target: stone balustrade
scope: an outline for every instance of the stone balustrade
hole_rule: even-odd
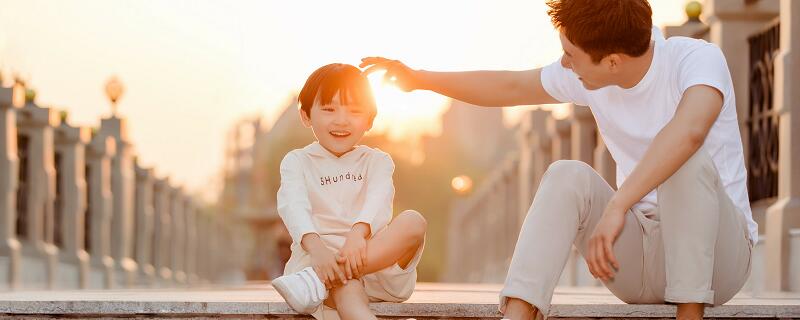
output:
[[[229,267],[217,263],[226,247],[213,242],[225,240],[213,233],[221,231],[224,223],[179,186],[171,184],[167,178],[157,177],[152,169],[138,164],[125,119],[115,116],[102,119],[98,129],[70,125],[64,112],[60,118],[56,110],[38,105],[28,96],[23,105],[15,105],[15,93],[23,91],[0,87],[0,212],[0,232],[0,290],[29,289],[93,289],[173,287],[213,282]]]

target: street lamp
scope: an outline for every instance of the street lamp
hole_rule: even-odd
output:
[[[117,102],[121,96],[124,92],[124,88],[122,84],[116,76],[112,76],[107,82],[105,88],[105,92],[112,104],[112,116],[116,116],[117,112]]]

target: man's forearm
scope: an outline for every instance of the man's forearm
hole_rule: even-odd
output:
[[[692,138],[686,131],[673,125],[667,125],[654,139],[650,147],[634,170],[615,194],[609,205],[625,211],[630,208],[647,194],[669,178],[699,149],[703,141]]]
[[[437,72],[420,70],[415,72],[421,89],[430,90],[452,98],[476,105],[488,107],[495,107],[552,103],[557,103],[545,93],[539,80],[540,69],[523,71],[478,71],[456,72]]]

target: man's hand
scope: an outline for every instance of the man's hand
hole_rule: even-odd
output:
[[[361,59],[362,63],[358,67],[363,68],[368,67],[363,73],[367,75],[380,70],[385,70],[386,72],[383,77],[384,81],[395,84],[400,89],[407,92],[422,88],[416,75],[416,71],[410,68],[398,60],[392,60],[381,57],[367,57]]]
[[[344,265],[344,269],[347,279],[360,278],[366,264],[366,253],[367,243],[366,238],[369,234],[369,226],[364,223],[358,223],[353,226],[350,232],[347,233],[345,243],[339,252],[339,255],[337,259],[339,263]]]
[[[314,270],[325,285],[329,289],[336,287],[347,282],[345,275],[339,266],[334,251],[326,247],[317,234],[308,234],[303,237],[302,244],[311,257],[311,264]]]
[[[591,273],[595,278],[599,278],[605,281],[613,279],[615,270],[619,269],[619,264],[614,255],[613,250],[613,244],[621,232],[624,226],[625,216],[627,209],[623,210],[614,207],[609,203],[594,230],[589,240],[588,247],[588,251],[585,258]]]

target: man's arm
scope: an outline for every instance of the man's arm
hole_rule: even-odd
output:
[[[675,114],[668,124],[658,133],[640,161],[609,202],[589,241],[587,259],[590,272],[596,277],[606,280],[613,278],[613,272],[608,263],[615,267],[619,267],[611,247],[624,226],[624,216],[630,208],[652,190],[672,176],[703,144],[707,135],[721,111],[723,104],[723,95],[715,88],[704,85],[695,85],[685,90]]]
[[[421,70],[413,70],[398,60],[391,60],[379,57],[363,58],[360,67],[368,67],[364,73],[369,73],[381,70],[386,70],[385,78],[393,82],[399,87],[406,91],[419,90],[430,90],[452,98],[476,105],[488,107],[494,107],[559,103],[544,90],[541,81],[541,68],[522,71],[478,71],[456,72],[437,72]]]
[[[641,160],[624,182],[611,200],[614,205],[627,210],[647,194],[665,181],[677,171],[703,144],[708,133],[721,111],[723,103],[723,96],[717,89],[704,85],[697,85],[689,88],[685,91],[674,116],[670,121],[657,135]]]

